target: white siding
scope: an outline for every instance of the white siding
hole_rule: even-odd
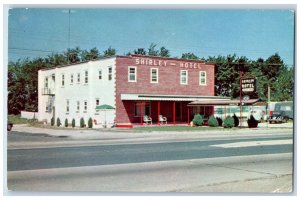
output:
[[[49,95],[42,95],[42,89],[44,86],[44,77],[55,73],[55,99],[54,103],[55,109],[55,123],[58,116],[59,117],[63,125],[66,118],[67,118],[70,125],[73,118],[76,120],[76,126],[79,126],[81,117],[83,117],[87,125],[89,117],[91,117],[101,123],[104,123],[104,115],[103,111],[97,112],[95,111],[97,97],[100,101],[100,105],[107,104],[115,107],[115,58],[110,58],[101,60],[78,64],[44,71],[39,71],[39,120],[41,121],[45,119],[50,123],[51,118],[53,115],[53,110],[50,114],[46,112],[46,103],[49,99]],[[115,111],[111,112],[106,112],[106,119],[107,123],[113,123],[115,116]],[[112,67],[112,80],[108,81],[108,67]],[[61,79],[63,73],[66,81],[63,87],[61,84]],[[69,99],[69,114],[66,114],[66,103]],[[85,83],[85,71],[88,71],[88,84]],[[84,101],[87,101],[87,105],[88,107],[86,112],[84,112]],[[80,101],[80,111],[77,113],[77,101]],[[74,79],[73,84],[70,84],[71,74],[74,74]],[[102,72],[102,79],[99,81],[99,72],[100,68]],[[77,74],[80,73],[80,83],[77,83]],[[51,84],[49,79],[49,85]]]

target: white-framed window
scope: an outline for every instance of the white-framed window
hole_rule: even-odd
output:
[[[87,85],[88,81],[88,71],[85,71],[85,82]]]
[[[136,82],[137,80],[137,72],[136,67],[130,66],[128,68],[128,82]]]
[[[66,113],[69,113],[69,100],[66,100]]]
[[[189,84],[188,83],[188,70],[181,70],[180,73],[180,84],[185,85]]]
[[[206,71],[200,71],[199,74],[199,85],[206,85],[207,84],[206,79]]]
[[[84,102],[84,111],[87,111],[87,106],[88,104],[86,100]]]
[[[80,110],[80,101],[77,101],[77,112],[81,111]]]
[[[74,80],[74,75],[72,73],[70,76],[70,84],[73,84]]]
[[[45,77],[44,83],[44,87],[47,88],[48,88],[48,77]]]
[[[112,67],[108,67],[108,80],[112,80]]]
[[[62,77],[61,81],[63,81],[61,83],[63,87],[65,84],[65,77],[63,73],[61,77]]]
[[[99,80],[103,79],[102,78],[102,70],[99,70]]]
[[[80,73],[77,73],[77,83],[80,83]]]
[[[150,71],[150,82],[153,83],[158,83],[158,68],[151,68]]]

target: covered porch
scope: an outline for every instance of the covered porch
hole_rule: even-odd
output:
[[[203,112],[208,115],[213,113],[213,106],[206,106],[199,109],[188,106],[191,102],[199,100],[211,101],[214,100],[218,101],[226,98],[222,98],[213,96],[194,96],[172,95],[157,95],[135,94],[122,94],[121,99],[125,108],[129,121],[132,126],[156,125],[188,125],[192,119],[195,113],[199,113]],[[145,116],[149,116],[149,121],[146,120]],[[163,118],[165,120],[160,120]]]

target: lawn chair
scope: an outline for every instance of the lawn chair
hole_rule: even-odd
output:
[[[149,122],[152,124],[152,118],[146,115],[143,116],[143,120],[148,126]]]
[[[164,121],[166,125],[167,123],[167,118],[162,116],[163,115],[159,115],[159,121],[160,123],[164,123]]]

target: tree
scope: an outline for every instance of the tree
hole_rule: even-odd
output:
[[[145,52],[144,48],[139,48],[136,50],[134,50],[134,54],[141,55],[146,55],[146,50]]]
[[[161,47],[160,49],[159,56],[164,57],[170,57],[170,53],[169,50],[164,47]]]
[[[73,64],[74,63],[80,62],[81,60],[80,61],[81,49],[78,47],[74,48],[76,49],[68,49],[67,52],[64,53],[67,58],[68,62]]]
[[[275,81],[272,93],[271,92],[272,100],[275,101],[291,101],[293,100],[294,88],[294,68],[284,68],[279,75],[277,80]]]
[[[111,47],[108,48],[108,49],[104,51],[104,56],[107,57],[116,55],[116,49],[115,49]]]
[[[95,47],[91,49],[89,50],[91,51],[85,51],[87,50],[82,51],[81,55],[81,59],[83,62],[97,59],[100,57],[100,54],[97,48]]]
[[[190,53],[183,53],[181,57],[181,58],[185,59],[189,59],[198,60],[199,59],[194,53],[188,52]]]
[[[159,52],[159,51],[154,48],[157,46],[157,45],[153,43],[151,43],[150,47],[148,49],[148,55],[151,56],[158,56]]]

